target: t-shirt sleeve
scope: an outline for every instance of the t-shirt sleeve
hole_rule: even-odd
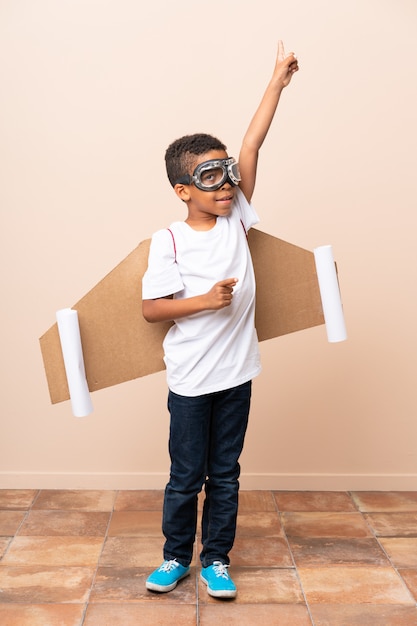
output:
[[[175,257],[174,245],[171,234],[167,228],[156,232],[152,237],[148,259],[148,267],[142,279],[142,299],[154,299],[164,297],[176,293],[184,288],[183,282],[179,272]]]
[[[260,220],[254,208],[246,199],[242,191],[238,187],[235,194],[235,205],[246,231],[259,222]]]

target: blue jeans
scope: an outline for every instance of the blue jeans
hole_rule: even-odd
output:
[[[179,396],[169,390],[168,407],[171,417],[169,447],[171,462],[170,480],[165,489],[162,528],[166,541],[164,547],[164,559],[175,559],[184,566],[188,566],[192,558],[197,524],[197,505],[198,495],[204,484],[205,498],[202,517],[202,551],[199,557],[204,568],[218,560],[229,565],[229,554],[234,542],[237,516],[240,467],[238,460],[242,450],[248,421],[251,393],[251,381],[224,391],[195,397]]]

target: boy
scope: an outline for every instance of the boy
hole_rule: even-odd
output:
[[[228,573],[230,551],[234,543],[237,515],[240,466],[238,460],[242,450],[248,421],[252,380],[260,371],[258,343],[254,325],[255,279],[245,233],[259,220],[250,203],[255,184],[258,154],[273,118],[282,92],[298,69],[296,57],[291,53],[286,56],[280,40],[274,71],[260,104],[243,139],[238,162],[228,156],[225,145],[211,135],[199,134],[179,138],[168,147],[165,157],[168,177],[176,194],[187,206],[187,219],[155,233],[152,238],[147,270],[143,278],[143,315],[148,322],[174,321],[164,340],[164,356],[167,372],[170,425],[169,449],[171,461],[170,478],[165,491],[162,526],[165,539],[163,564],[147,578],[146,587],[151,591],[168,592],[175,588],[179,580],[189,574],[196,532],[198,495],[204,484],[205,496],[202,517],[201,578],[212,597],[235,598],[236,588]]]

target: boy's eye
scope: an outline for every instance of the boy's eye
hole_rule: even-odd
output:
[[[201,178],[201,182],[206,185],[210,185],[214,184],[220,180],[221,180],[222,176],[223,176],[223,172],[221,168],[215,168],[202,173]]]

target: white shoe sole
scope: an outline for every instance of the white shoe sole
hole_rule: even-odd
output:
[[[190,570],[187,571],[173,583],[169,585],[158,585],[158,584],[146,581],[145,585],[148,590],[155,591],[160,593],[164,593],[172,591],[177,585],[179,581],[180,581],[186,577],[190,574]]]
[[[236,597],[238,591],[234,590],[212,590],[209,585],[207,580],[206,580],[202,574],[200,574],[200,577],[202,581],[207,587],[207,591],[210,596],[220,598],[232,598]]]

